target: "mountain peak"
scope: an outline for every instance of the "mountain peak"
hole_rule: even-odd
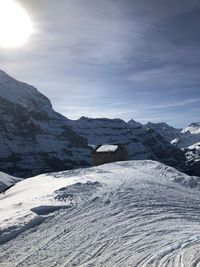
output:
[[[6,73],[4,71],[0,70],[0,98],[4,99],[15,104],[19,104],[20,105],[25,106],[30,109],[37,110],[47,111],[51,109],[52,107],[50,102],[49,99],[42,94],[34,87],[25,83],[18,81],[10,76]]]
[[[191,134],[200,134],[200,122],[194,122],[192,123],[187,127],[182,130],[182,133],[186,133],[187,132]]]
[[[133,119],[132,119],[128,121],[128,125],[132,128],[142,127],[143,125],[142,124],[138,122]]]

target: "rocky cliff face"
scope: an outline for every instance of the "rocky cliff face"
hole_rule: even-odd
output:
[[[2,71],[0,71],[0,155],[0,170],[16,176],[20,176],[25,177],[34,175],[40,173],[68,169],[89,164],[90,160],[90,150],[87,145],[87,140],[77,134],[68,126],[67,119],[53,110],[50,101],[33,87],[15,80]]]
[[[191,175],[195,175],[200,176],[200,145],[199,147],[200,141],[200,122],[195,122],[197,123],[192,123],[187,127],[181,130],[182,129],[176,129],[164,123],[149,123],[145,125],[145,126],[155,130],[156,132],[160,134],[169,141],[170,141],[173,146],[180,148],[184,152],[185,156],[185,161],[186,165],[187,173]]]
[[[200,176],[200,142],[198,142],[184,149],[185,154],[186,158],[186,165],[188,169],[188,173],[191,175],[193,175]]]
[[[164,138],[158,133],[152,129],[148,129],[140,124],[131,122],[127,123],[122,120],[118,119],[94,119],[83,117],[81,119],[74,121],[69,120],[69,124],[72,128],[76,132],[83,137],[87,138],[89,144],[93,145],[109,143],[121,143],[126,145],[128,149],[129,153],[129,159],[150,159],[157,160],[166,164],[177,168],[183,170],[185,169],[185,158],[182,150],[174,146]]]
[[[181,133],[181,129],[178,129],[168,125],[168,124],[163,122],[159,123],[153,123],[149,122],[145,125],[143,125],[147,128],[153,129],[155,131],[165,138],[167,140],[170,142],[174,139],[178,137],[177,136]]]

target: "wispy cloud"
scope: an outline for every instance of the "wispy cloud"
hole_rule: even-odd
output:
[[[17,78],[35,85],[52,100],[54,107],[68,117],[93,116],[121,117],[127,120],[132,118],[144,121],[164,119],[174,124],[185,124],[190,120],[196,119],[196,114],[193,108],[198,105],[200,96],[200,78],[199,74],[200,62],[200,36],[199,32],[200,24],[200,2],[196,0],[192,1],[184,0],[169,1],[159,0],[130,0],[124,1],[104,0],[100,1],[94,0],[78,0],[39,0],[35,1],[29,0],[18,0],[27,10],[31,16],[35,26],[35,33],[30,40],[27,46],[19,49],[10,51],[0,50],[0,58],[1,68]],[[174,121],[176,115],[178,122]]]

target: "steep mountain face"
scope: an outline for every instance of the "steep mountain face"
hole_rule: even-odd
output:
[[[180,134],[181,130],[182,129],[177,129],[168,125],[168,124],[163,122],[159,123],[155,123],[149,122],[144,126],[151,129],[152,129],[158,133],[166,139],[171,142],[173,139],[178,138],[176,137]]]
[[[198,142],[200,142],[200,134],[192,134],[189,132],[184,132],[186,133],[182,133],[178,134],[176,138],[171,141],[172,144],[178,147],[183,149],[186,148],[187,148],[192,145]]]
[[[167,124],[163,122],[159,123],[153,123],[149,122],[145,125],[144,126],[151,129],[152,129],[158,133],[173,144],[174,145],[182,149],[182,148],[186,148],[198,142],[200,142],[200,123],[193,123],[191,124],[187,127],[183,129],[179,129],[172,127]]]
[[[195,175],[200,176],[200,142],[199,142],[192,145],[187,148],[184,149],[186,157],[186,164],[189,170],[189,172],[191,175]]]
[[[127,123],[122,120],[118,119],[95,119],[83,117],[78,120],[74,121],[69,120],[69,124],[72,128],[76,132],[83,137],[87,138],[89,144],[93,145],[109,143],[121,143],[126,145],[128,149],[129,153],[129,159],[150,159],[157,160],[171,166],[184,170],[185,166],[184,161],[185,161],[184,154],[180,149],[174,146],[164,138],[160,134],[153,130],[145,127],[138,123]]]
[[[158,133],[171,142],[172,145],[181,149],[185,154],[185,159],[186,167],[188,174],[200,176],[200,150],[199,146],[200,142],[200,122],[191,123],[189,126],[181,130],[180,129],[176,129],[170,126],[165,123],[153,123],[149,122],[144,126],[155,130]]]
[[[90,150],[87,145],[87,140],[77,134],[68,126],[67,119],[53,110],[50,101],[43,95],[37,91],[34,87],[15,80],[2,71],[0,71],[0,142],[1,146],[0,153],[0,170],[13,175],[18,176],[25,177],[41,173],[52,171],[68,169],[79,166],[83,166],[89,163],[90,159]]]
[[[191,175],[195,175],[200,176],[200,145],[199,147],[200,141],[200,122],[192,123],[187,127],[181,130],[182,129],[176,129],[164,123],[152,123],[148,122],[145,126],[155,130],[158,133],[171,142],[172,145],[179,148],[184,152],[185,156],[185,161],[186,165],[187,173]]]
[[[200,142],[200,122],[195,122],[197,123],[192,123],[187,127],[183,129],[182,130],[176,137],[172,142],[175,145],[181,148],[187,148],[191,146],[196,143]]]

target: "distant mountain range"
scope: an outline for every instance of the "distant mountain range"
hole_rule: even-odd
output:
[[[129,152],[129,159],[153,159],[174,167],[182,171],[195,174],[200,175],[199,167],[192,168],[194,163],[199,166],[196,162],[199,158],[198,154],[192,145],[200,141],[200,123],[194,123],[185,129],[176,129],[164,123],[148,123],[144,126],[138,122],[131,120],[127,123],[120,119],[107,119],[105,118],[97,119],[82,117],[78,120],[70,120],[53,110],[52,106],[48,98],[43,95],[34,87],[15,80],[2,71],[0,71],[0,142],[1,146],[0,153],[0,170],[15,176],[27,177],[46,172],[63,170],[91,165],[91,146],[106,143],[121,143],[126,144]]]
[[[185,159],[186,169],[189,175],[196,175],[200,176],[200,122],[194,122],[196,123],[192,123],[187,127],[183,129],[177,129],[170,126],[165,123],[148,123],[144,126],[154,129],[157,132],[161,134],[164,138],[171,142],[171,144],[179,148],[183,151],[185,155]]]

